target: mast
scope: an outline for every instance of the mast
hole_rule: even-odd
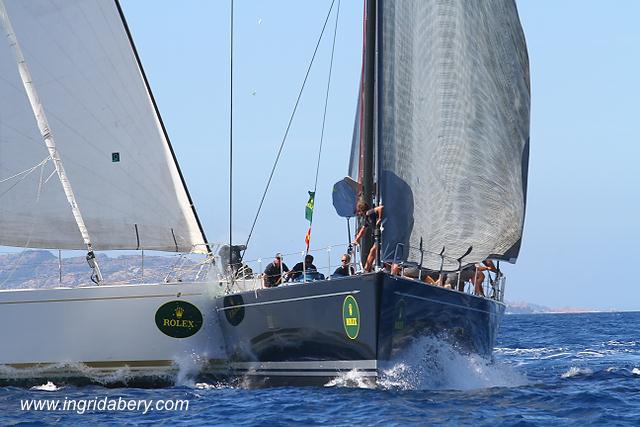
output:
[[[376,44],[376,10],[377,4],[376,0],[366,0],[364,17],[365,23],[365,28],[363,52],[363,115],[362,155],[361,159],[362,181],[362,190],[361,197],[369,206],[373,206],[375,189],[374,176],[374,116]],[[366,233],[363,237],[361,255],[364,263],[373,244],[371,233]]]
[[[10,45],[14,52],[16,59],[20,76],[39,130],[54,166],[77,225],[88,251],[86,258],[94,273],[92,280],[99,284],[103,279],[95,256],[93,252],[91,240],[83,218],[76,200],[72,187],[62,163],[48,120],[34,84],[31,75],[5,7],[4,1],[0,0],[0,19]]]

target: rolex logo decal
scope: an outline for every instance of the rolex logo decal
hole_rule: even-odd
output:
[[[176,318],[181,320],[184,313],[184,309],[180,306],[178,306],[175,311]]]
[[[203,322],[203,318],[201,313],[198,308],[194,305],[185,301],[171,301],[163,305],[156,310],[155,321],[158,329],[166,335],[176,338],[184,338],[192,336],[200,330]]]

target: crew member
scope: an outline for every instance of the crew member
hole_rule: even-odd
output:
[[[354,268],[350,264],[351,258],[349,254],[344,254],[341,258],[341,266],[337,268],[334,272],[334,275],[339,276],[350,276],[355,274]]]
[[[264,286],[268,288],[271,287],[275,287],[282,283],[287,274],[289,270],[285,263],[282,260],[282,255],[279,253],[277,253],[274,258],[273,262],[267,265],[264,271]]]
[[[308,253],[305,257],[303,262],[300,262],[295,265],[294,266],[287,276],[293,280],[297,280],[302,276],[304,272],[317,272],[317,268],[313,263],[314,257]]]
[[[373,235],[377,227],[379,227],[382,221],[383,205],[377,206],[371,209],[369,205],[362,199],[358,202],[356,209],[356,215],[363,220],[363,224],[352,243],[357,246],[362,238],[368,230]],[[376,241],[372,246],[367,257],[364,267],[364,272],[370,272],[372,269],[375,262],[378,251],[378,244]]]
[[[485,279],[484,271],[498,271],[491,259],[487,259],[482,262],[475,265],[475,275],[473,279],[474,287],[474,294],[481,296],[485,296],[482,286]]]

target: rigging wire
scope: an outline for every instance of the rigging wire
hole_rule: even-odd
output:
[[[2,282],[0,282],[0,288],[3,288],[6,284],[12,278],[19,267],[23,265],[22,260],[27,251],[23,250],[19,255],[18,259],[11,265],[9,272]],[[40,198],[43,184],[44,168],[45,166],[51,158],[49,156],[38,165],[37,164],[34,168],[40,167],[40,173],[38,186],[35,203],[36,205],[40,202]],[[24,249],[28,249],[33,236],[35,225],[34,219],[32,218],[30,226],[28,227],[27,238],[22,248]],[[33,170],[32,170],[20,179],[18,183],[28,176]],[[9,190],[18,184],[15,183]]]
[[[315,201],[320,165],[323,144],[328,103],[334,56],[339,16],[340,8],[340,0],[338,0],[334,29],[328,77],[326,89],[323,115],[320,139],[314,185],[313,189],[314,197],[314,207],[315,205]],[[311,228],[313,217],[312,215],[309,227]]]
[[[340,7],[340,0],[338,0],[334,30],[330,63],[328,78],[325,96],[325,101],[321,131],[320,142],[317,163],[314,186],[314,194],[317,188],[318,179],[322,150],[324,135],[328,102],[332,73],[333,59],[334,61],[335,44],[337,32],[338,23]]]
[[[0,183],[3,183],[15,178],[25,175],[28,175],[39,167],[43,166],[45,164],[51,160],[49,156],[37,164],[27,169],[17,173],[11,176],[1,179],[0,178]],[[24,179],[23,177],[21,180]]]
[[[260,213],[274,174],[290,129],[294,118],[311,69],[313,64],[320,44],[336,0],[332,0],[329,10],[326,17],[312,56],[291,114],[283,137],[280,145],[264,191],[257,211],[245,244],[245,248],[247,249]]]
[[[41,176],[45,165],[52,159],[49,157],[33,167],[29,169],[2,180],[0,180],[0,183],[3,183],[11,179],[19,177],[16,181],[0,194],[0,198],[4,197],[7,194],[21,182],[29,176],[33,172],[38,168],[41,168]],[[37,193],[38,202],[41,192],[42,180],[41,178]],[[55,168],[52,174],[56,174]]]
[[[233,190],[233,71],[234,23],[234,0],[231,0],[230,5],[230,94],[230,105],[229,128],[229,260],[231,265],[232,243],[232,210],[233,206],[232,202]]]

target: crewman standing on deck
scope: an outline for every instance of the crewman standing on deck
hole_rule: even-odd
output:
[[[380,226],[382,221],[383,205],[377,206],[371,209],[369,205],[362,199],[358,203],[356,209],[356,215],[363,220],[363,224],[356,236],[353,242],[353,245],[358,245],[366,232],[375,233],[376,228]],[[364,268],[364,272],[370,272],[372,269],[377,257],[378,249],[378,242],[375,242],[370,249]]]

